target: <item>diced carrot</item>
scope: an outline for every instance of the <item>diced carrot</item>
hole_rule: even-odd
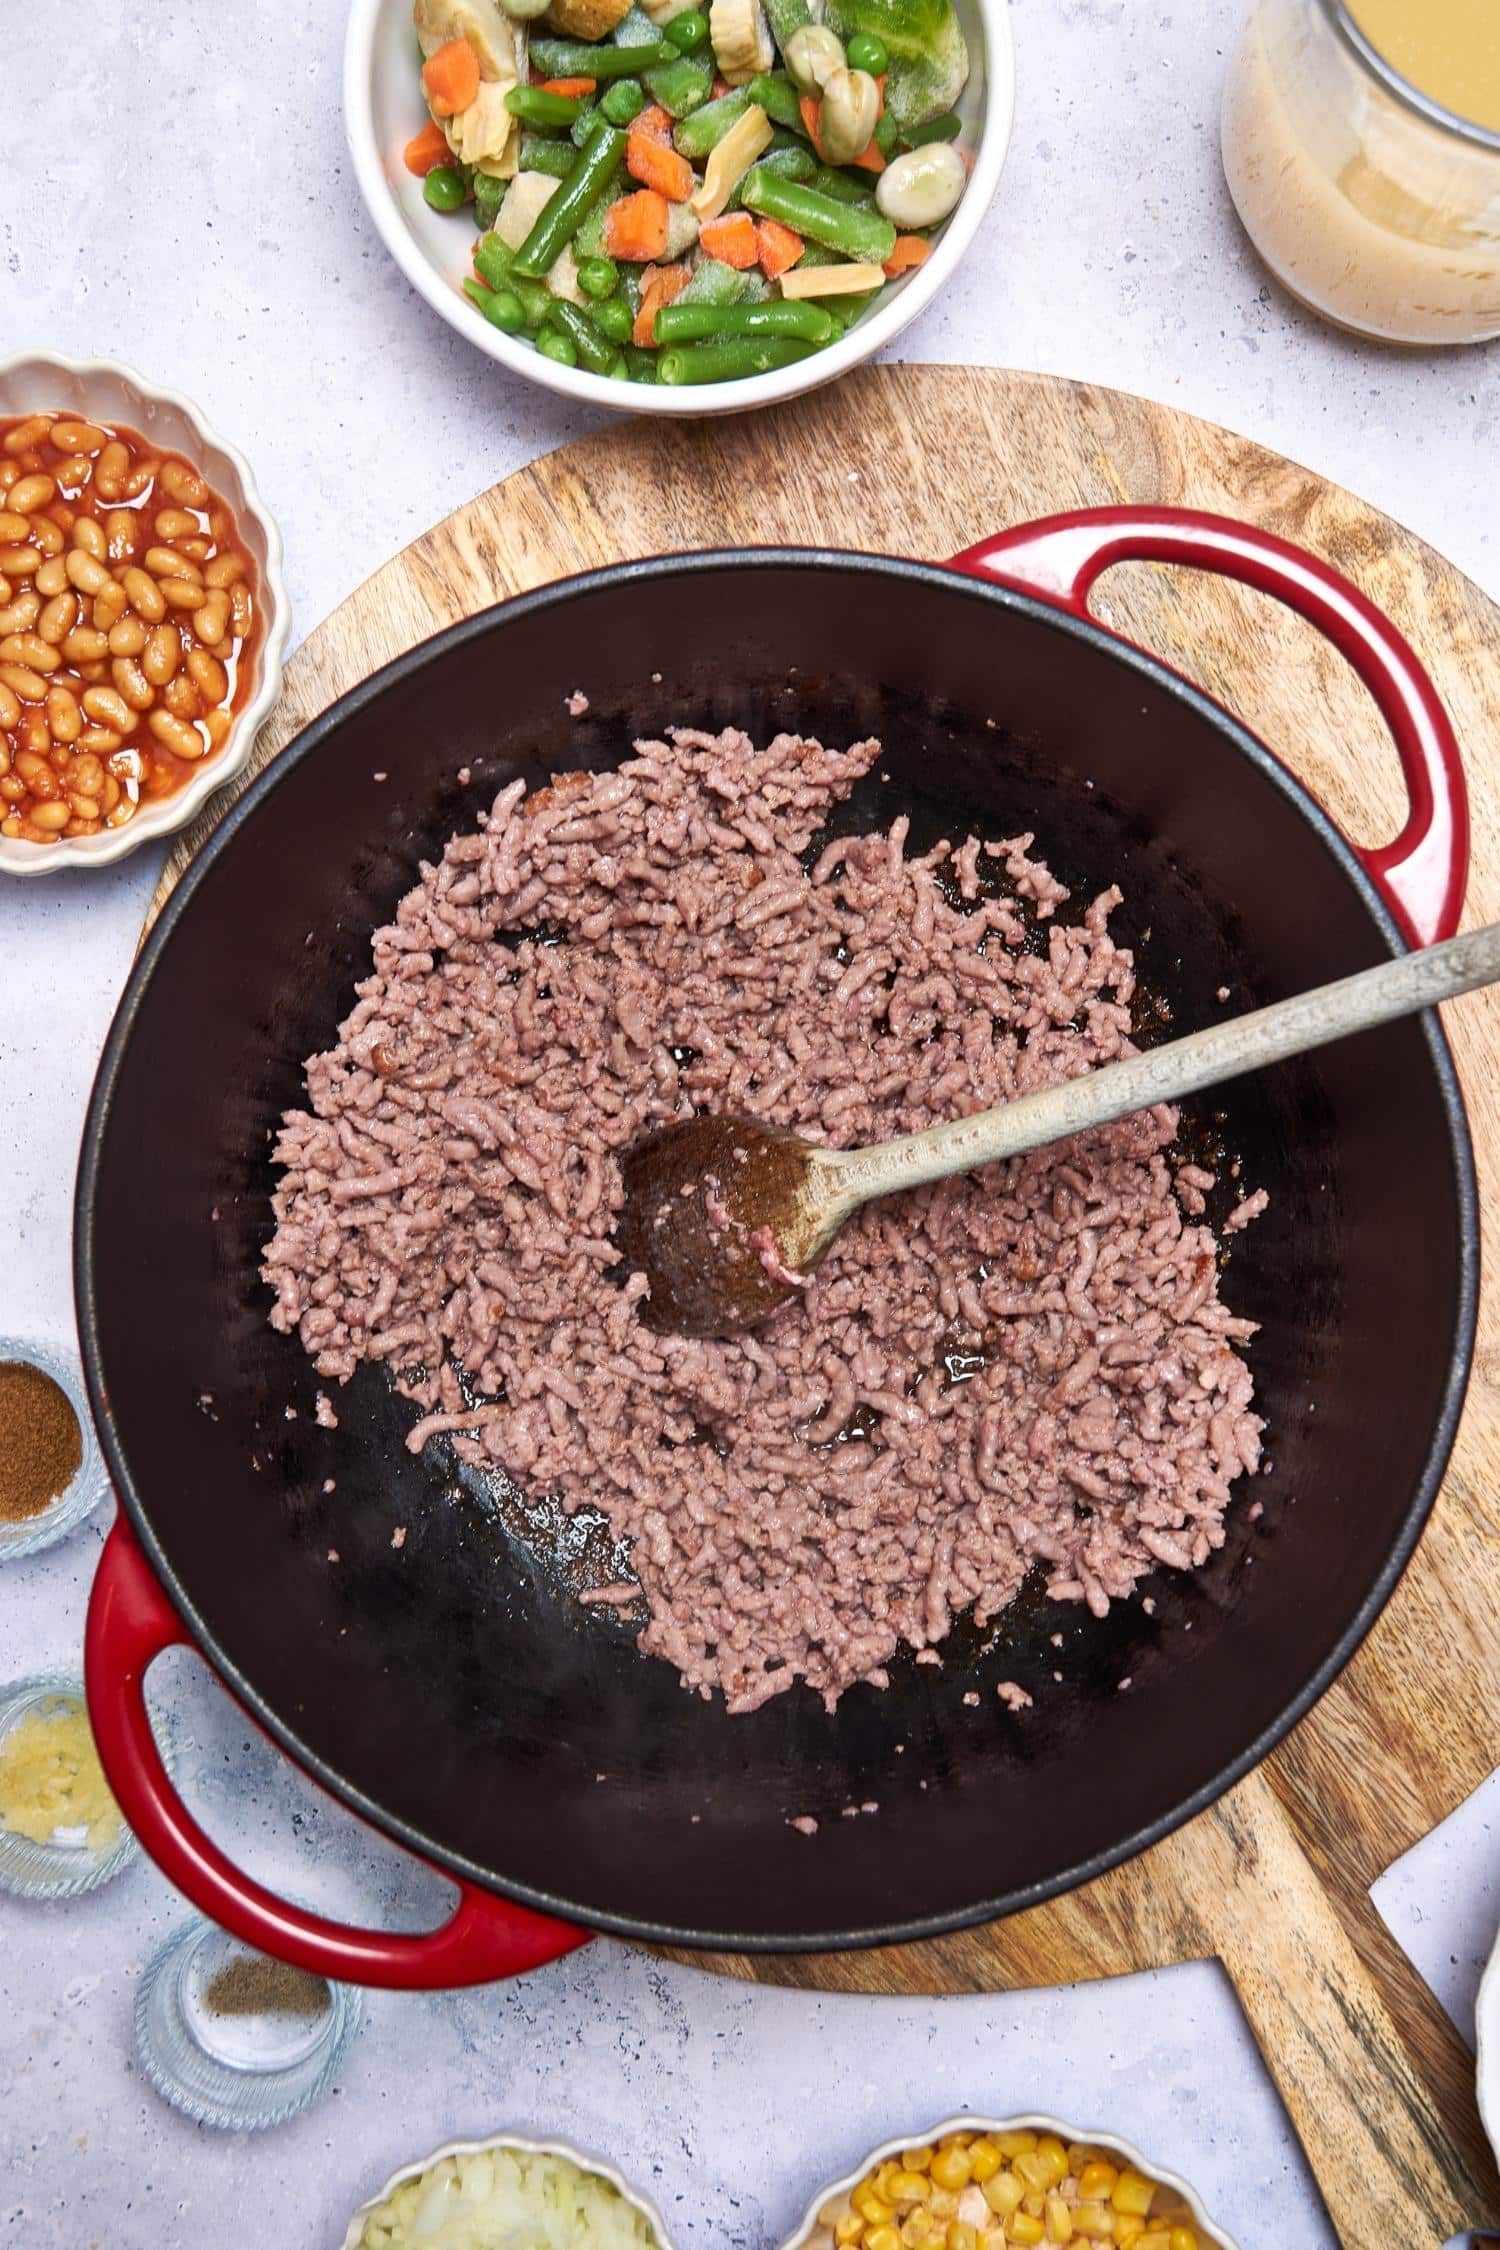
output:
[[[660,105],[652,105],[642,110],[631,122],[629,129],[630,135],[638,135],[668,147],[673,145],[674,120],[668,111]]]
[[[655,344],[654,321],[656,313],[663,305],[673,303],[686,287],[690,277],[687,263],[679,263],[659,268],[649,265],[643,273],[640,305],[632,332],[632,343],[639,348],[650,348]]]
[[[711,98],[721,98],[733,90],[729,81],[721,75],[716,74],[713,80],[711,90]]]
[[[931,252],[931,245],[925,238],[915,235],[897,236],[891,255],[884,263],[883,269],[888,278],[894,278],[925,263]]]
[[[774,280],[797,264],[805,250],[804,239],[794,231],[777,221],[762,218],[756,222],[756,238],[759,263],[768,280]]]
[[[666,198],[655,190],[645,188],[620,198],[607,209],[604,225],[604,249],[609,256],[628,262],[645,264],[660,256],[666,245],[669,223],[669,206]]]
[[[451,153],[444,130],[434,120],[429,120],[415,137],[407,143],[403,153],[406,168],[414,175],[423,177],[437,166],[450,160]]]
[[[670,145],[638,131],[633,125],[627,140],[626,164],[630,175],[647,187],[655,190],[674,203],[684,203],[693,194],[697,181],[691,164]]]
[[[538,90],[568,98],[582,98],[595,92],[598,82],[594,77],[581,76],[549,79],[540,83]]]
[[[823,147],[820,134],[822,100],[814,96],[804,94],[799,97],[799,107],[807,133],[821,161],[827,163],[831,161]],[[873,136],[864,151],[851,161],[854,167],[877,173],[883,172],[886,167],[886,160]]]
[[[461,37],[450,40],[435,50],[423,66],[421,77],[424,92],[435,117],[453,116],[468,107],[477,96],[480,84],[479,56],[470,41]]]
[[[747,270],[756,264],[759,255],[755,222],[749,212],[741,210],[704,223],[700,230],[700,244],[706,255],[739,270]]]

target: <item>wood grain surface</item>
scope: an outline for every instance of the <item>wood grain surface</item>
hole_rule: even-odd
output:
[[[1500,1759],[1500,1287],[1486,1277],[1475,1374],[1451,1469],[1421,1551],[1364,1650],[1285,1745],[1215,1808],[1129,1865],[1067,1898],[980,1931],[888,1952],[711,1962],[734,1976],[830,1989],[943,1992],[1074,1981],[1199,1957],[1223,1960],[1306,2147],[1342,2241],[1358,2250],[1428,2250],[1462,2226],[1500,2220],[1500,2187],[1476,2117],[1471,2056],[1372,1910],[1369,1883],[1461,1801]],[[788,542],[941,558],[1008,524],[1076,505],[1155,501],[1218,509],[1277,530],[1339,566],[1403,627],[1432,673],[1465,745],[1475,830],[1467,924],[1500,919],[1500,611],[1430,548],[1356,497],[1249,441],[1142,399],[1051,378],[962,369],[875,368],[778,412],[726,422],[618,424],[568,446],[485,493],[384,566],[309,637],[288,665],[285,694],[252,763],[261,766],[338,694],[429,633],[500,598],[582,569],[662,550]],[[1129,565],[1101,582],[1095,611],[1227,702],[1278,751],[1358,841],[1379,841],[1398,827],[1403,801],[1396,759],[1365,692],[1315,633],[1264,596],[1192,574]],[[1500,1179],[1500,997],[1473,996],[1448,1012],[1479,1154],[1484,1230],[1493,1241]],[[222,798],[177,843],[152,913],[226,805]]]

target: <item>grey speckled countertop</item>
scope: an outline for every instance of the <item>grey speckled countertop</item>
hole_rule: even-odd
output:
[[[336,2094],[274,2137],[214,2136],[160,2107],[134,2069],[127,2036],[137,1969],[182,1909],[158,1875],[140,1865],[106,1891],[69,1909],[0,1906],[0,2241],[77,2250],[197,2250],[215,2236],[298,2250],[333,2250],[349,2209],[397,2163],[456,2133],[554,2126],[610,2154],[657,2197],[681,2245],[775,2243],[816,2187],[890,2127],[961,2107],[1047,2107],[1119,2127],[1188,2173],[1246,2243],[1315,2250],[1330,2234],[1229,1988],[1209,1966],[1083,1990],[910,2005],[748,1991],[603,1945],[520,1986],[426,2000],[375,1995]],[[7,24],[0,230],[0,354],[33,342],[120,356],[192,395],[248,453],[286,536],[292,602],[304,626],[323,615],[372,568],[470,494],[589,423],[475,355],[405,288],[361,212],[341,140],[339,0],[271,10],[50,0]],[[1236,0],[1016,0],[1019,108],[1011,163],[973,255],[948,295],[899,341],[899,356],[1044,368],[1145,392],[1250,433],[1366,493],[1500,594],[1493,502],[1479,464],[1495,458],[1500,353],[1399,356],[1323,330],[1270,286],[1237,232],[1217,163],[1217,100]],[[145,853],[112,874],[0,892],[0,1129],[8,1218],[2,1327],[66,1332],[72,1165],[87,1086],[157,868]],[[188,1796],[257,1872],[348,1916],[431,1919],[440,1889],[285,1772],[192,1659],[174,1655],[160,1670]],[[1483,1945],[1492,1913],[1488,1805],[1460,1839],[1415,1854],[1393,1890],[1392,1920],[1432,1972]],[[74,1658],[98,1526],[0,1580],[0,1678]],[[1444,1900],[1478,1901],[1448,1943]]]

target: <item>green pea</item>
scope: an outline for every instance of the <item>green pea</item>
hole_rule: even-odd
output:
[[[895,121],[888,113],[880,117],[875,126],[873,137],[881,153],[889,159],[895,152],[898,146],[900,137],[899,129]]]
[[[600,101],[599,106],[606,118],[616,126],[627,126],[639,115],[646,105],[646,97],[640,85],[633,80],[619,80],[609,87]]]
[[[544,356],[563,366],[576,367],[578,360],[577,349],[571,338],[552,328],[544,328],[537,338],[536,348]]]
[[[690,54],[702,47],[709,38],[709,26],[706,16],[695,10],[680,12],[665,25],[664,35],[682,54]]]
[[[846,51],[848,68],[862,70],[877,78],[888,71],[890,61],[889,52],[884,42],[874,34],[858,33],[848,41]]]
[[[485,318],[493,325],[507,333],[517,333],[526,326],[525,312],[519,296],[511,288],[503,288],[492,293],[487,303],[482,306]]]
[[[602,256],[584,258],[579,262],[577,272],[578,284],[586,296],[596,299],[606,299],[613,295],[619,284],[619,271],[613,260]]]
[[[426,174],[423,190],[424,199],[432,209],[445,213],[456,211],[465,201],[465,188],[461,174],[453,167],[437,166]]]
[[[614,342],[622,343],[629,339],[634,325],[634,317],[628,304],[623,297],[612,297],[594,306],[592,316],[595,325],[605,337]]]

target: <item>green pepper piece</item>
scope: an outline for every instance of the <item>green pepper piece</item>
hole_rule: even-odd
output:
[[[514,271],[524,277],[539,279],[546,274],[608,187],[625,156],[626,134],[599,117],[570,177],[550,198],[516,256]]]

